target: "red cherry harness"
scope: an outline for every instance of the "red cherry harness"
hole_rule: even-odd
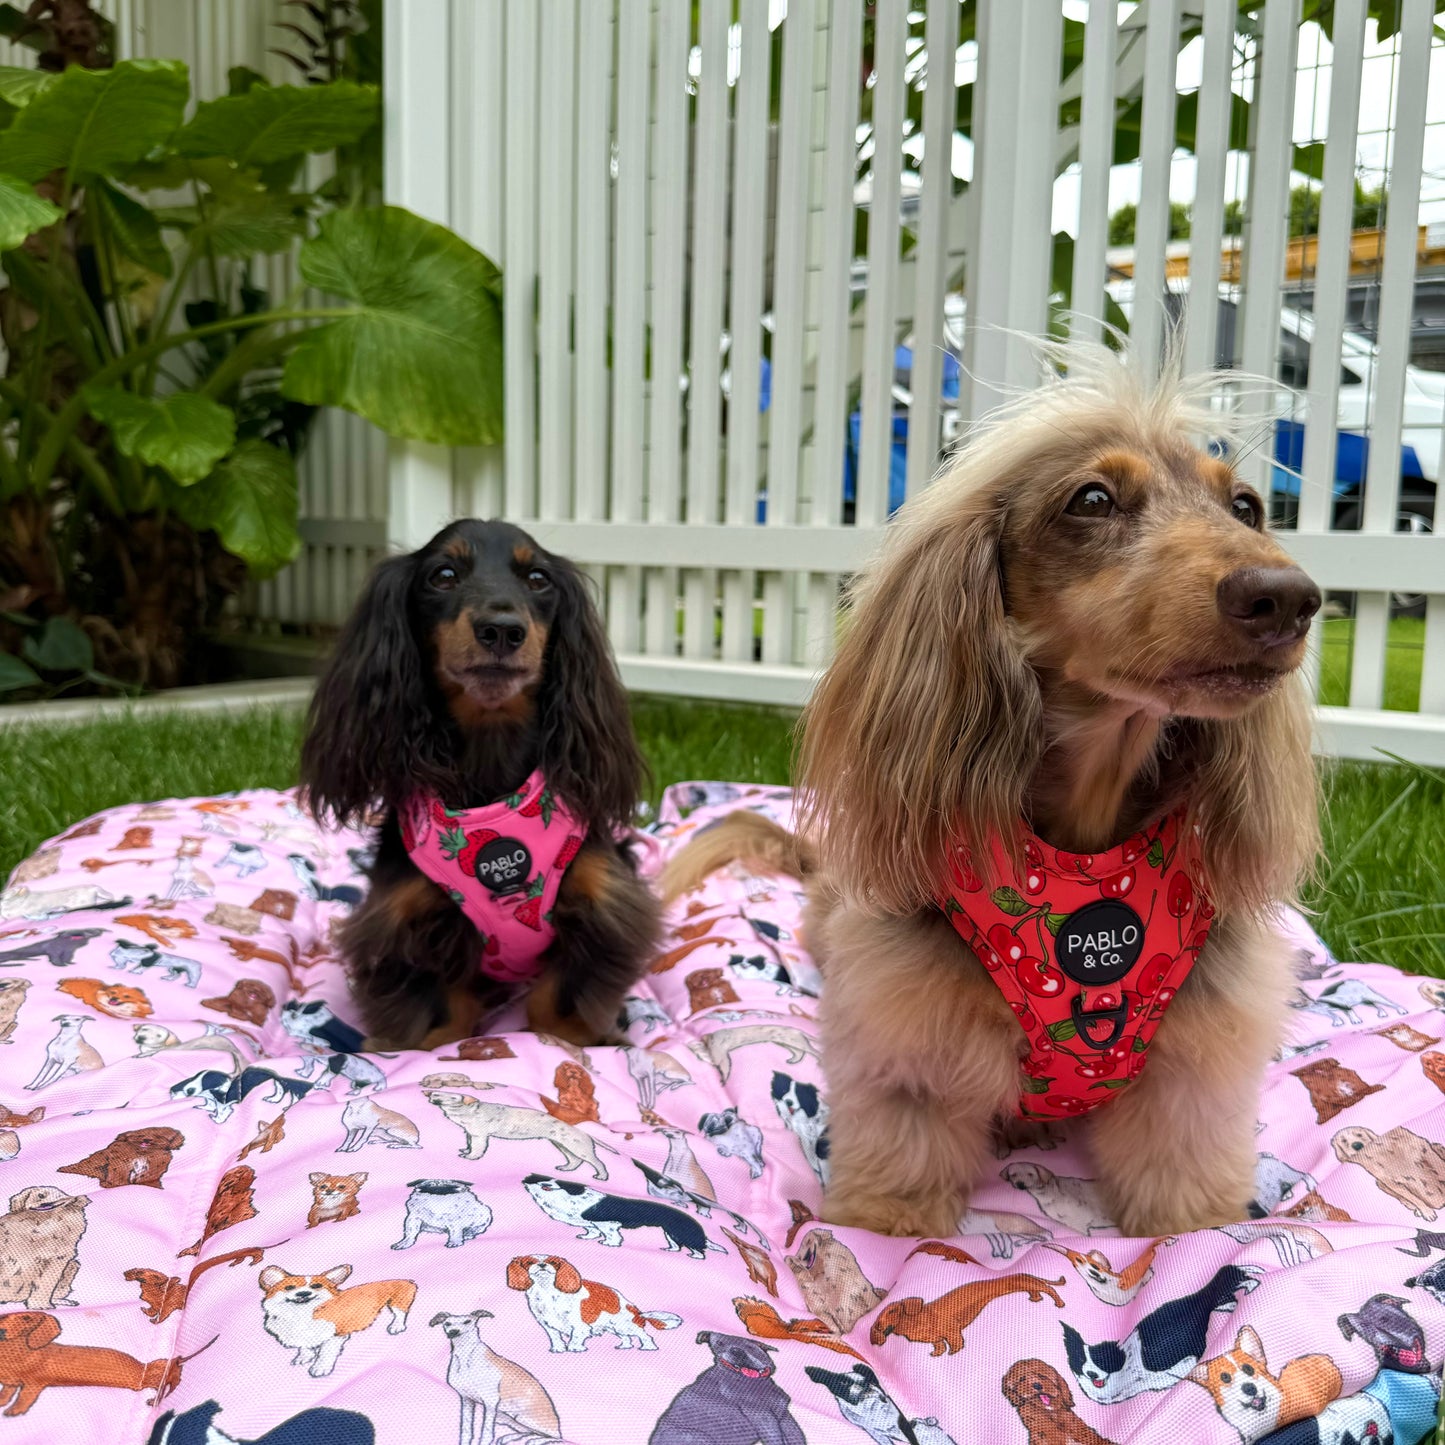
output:
[[[1055,850],[1030,833],[1024,838],[1026,869],[1021,888],[1005,883],[986,891],[967,849],[959,849],[950,860],[951,891],[940,901],[946,915],[1000,988],[1028,1037],[1032,1052],[1021,1062],[1020,1116],[1055,1120],[1090,1112],[1143,1072],[1149,1045],[1165,1010],[1207,941],[1213,907],[1178,855],[1181,814],[1175,813],[1105,853],[1090,855]],[[992,848],[992,877],[1018,881],[1012,862],[996,838]]]

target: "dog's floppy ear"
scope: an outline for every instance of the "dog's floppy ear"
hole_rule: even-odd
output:
[[[556,1273],[556,1286],[559,1291],[573,1295],[581,1290],[582,1282],[579,1272],[571,1263],[556,1256],[549,1256],[547,1262],[552,1265]]]
[[[61,1335],[61,1326],[54,1317],[43,1313],[31,1312],[30,1321],[23,1338],[28,1349],[39,1350],[53,1343]]]
[[[1017,835],[1025,787],[1037,764],[1043,734],[1038,682],[1008,630],[1000,570],[1000,546],[1006,513],[1004,478],[966,485],[945,476],[904,509],[889,531],[880,556],[855,586],[846,635],[803,714],[799,781],[806,807],[804,830],[818,834],[828,872],[848,890],[850,900],[883,913],[904,914],[937,902],[950,849],[961,842],[972,849],[976,868],[987,863],[991,838]]]
[[[524,1291],[530,1288],[532,1283],[529,1273],[530,1266],[537,1262],[537,1257],[533,1256],[514,1257],[508,1264],[506,1272],[506,1282],[509,1288],[519,1291]]]
[[[627,696],[614,661],[602,620],[589,592],[589,579],[571,563],[555,557],[549,563],[558,596],[558,609],[550,628],[538,707],[542,735],[541,763],[552,791],[587,823],[590,832],[603,837],[631,823],[648,771],[633,732]]]
[[[414,566],[412,556],[394,556],[376,566],[341,633],[310,705],[300,767],[303,798],[318,818],[354,825],[375,802],[394,806],[444,773],[445,731],[434,715],[421,651],[413,634],[408,601]]]
[[[698,1332],[695,1339],[696,1343],[710,1346],[715,1332],[710,1330],[704,1330]]]
[[[434,1327],[443,1322],[447,1317],[446,1312],[438,1312],[429,1320],[429,1326]]]

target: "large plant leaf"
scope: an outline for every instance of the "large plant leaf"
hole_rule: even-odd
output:
[[[23,648],[24,655],[36,668],[49,672],[88,672],[94,664],[93,646],[90,638],[75,622],[63,617],[52,617],[37,632],[25,638]]]
[[[11,66],[0,66],[0,98],[18,109],[23,108],[37,95],[50,87],[58,78],[58,73]]]
[[[254,579],[269,577],[296,557],[302,544],[297,527],[299,497],[294,462],[287,452],[257,440],[244,441],[204,481],[176,495],[176,509],[183,519],[198,530],[214,531],[228,551],[246,562]]]
[[[153,147],[168,139],[180,123],[189,92],[188,68],[181,62],[167,60],[131,60],[106,71],[91,71],[75,65],[63,72],[49,87],[34,97],[0,136],[0,170],[34,182],[54,170],[65,170],[72,181],[142,160]]]
[[[443,444],[495,444],[502,439],[502,324],[496,290],[499,274],[492,262],[448,230],[398,207],[378,207],[330,213],[320,221],[319,234],[300,249],[300,274],[309,284],[352,303],[334,321],[324,322],[306,334],[287,359],[282,390],[296,400],[351,409],[394,435]]]
[[[204,478],[235,443],[235,425],[233,412],[216,402],[192,392],[179,392],[157,399],[144,398],[117,387],[87,386],[84,395],[90,414],[110,428],[117,447],[123,454],[163,468],[184,486]]]
[[[40,684],[41,679],[28,665],[12,654],[0,652],[0,692],[7,692],[34,686]]]
[[[146,206],[106,181],[94,181],[88,189],[89,195],[97,204],[109,236],[120,253],[148,271],[166,277],[172,274],[172,259],[163,239],[156,215]]]
[[[274,194],[259,189],[248,195],[239,194],[208,207],[204,218],[191,232],[191,243],[222,256],[241,257],[254,254],[275,254],[287,251],[304,230],[308,199],[305,195],[289,193]]]
[[[314,86],[256,86],[242,93],[200,104],[192,121],[175,137],[176,150],[187,156],[224,156],[242,165],[264,166],[310,152],[324,152],[355,141],[379,121],[380,99],[376,88],[340,81]]]
[[[59,219],[62,213],[54,204],[38,196],[30,184],[10,176],[0,174],[0,251],[9,250],[18,246],[30,235]]]

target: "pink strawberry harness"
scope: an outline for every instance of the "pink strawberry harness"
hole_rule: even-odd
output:
[[[1077,854],[1055,849],[1028,833],[1023,844],[1027,868],[1020,888],[1006,884],[986,890],[966,849],[958,849],[950,861],[951,891],[941,899],[941,907],[1007,999],[1029,1040],[1032,1052],[1021,1063],[1020,1116],[1056,1120],[1090,1112],[1140,1075],[1161,1016],[1206,944],[1214,909],[1178,855],[1181,814],[1175,813],[1103,854]],[[1007,853],[996,838],[992,848],[992,877],[1019,881]]]
[[[461,810],[447,810],[435,796],[417,795],[398,815],[405,848],[416,866],[449,894],[477,928],[482,938],[482,972],[503,982],[528,982],[540,973],[542,956],[555,935],[551,914],[566,870],[583,846],[588,830],[550,791],[541,772],[532,773],[517,792],[489,805]]]

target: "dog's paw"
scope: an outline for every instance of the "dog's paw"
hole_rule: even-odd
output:
[[[948,1236],[955,1232],[961,1209],[960,1199],[952,1194],[945,1198],[910,1199],[886,1195],[874,1195],[855,1191],[845,1194],[833,1192],[826,1198],[821,1218],[826,1223],[869,1230],[876,1233],[899,1237]]]

